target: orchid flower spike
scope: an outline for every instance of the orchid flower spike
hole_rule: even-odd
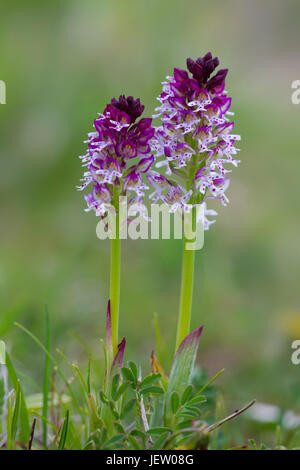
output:
[[[229,185],[231,172],[228,168],[228,164],[236,167],[239,162],[235,157],[239,149],[235,147],[236,140],[240,140],[240,136],[233,134],[234,123],[230,120],[233,113],[229,111],[231,104],[231,99],[225,90],[225,80],[228,70],[223,68],[213,75],[220,61],[209,52],[195,61],[187,59],[187,70],[175,68],[173,76],[169,76],[163,84],[162,92],[158,98],[161,105],[156,109],[157,113],[152,118],[160,117],[161,125],[156,128],[156,138],[151,141],[152,148],[158,158],[156,168],[165,168],[165,174],[150,170],[147,176],[150,185],[154,188],[154,192],[151,196],[155,201],[160,200],[169,204],[172,212],[179,206],[185,210],[187,205],[204,204],[204,228],[208,229],[214,221],[207,218],[218,214],[213,210],[208,210],[206,204],[209,199],[219,199],[224,206],[229,202],[225,192]]]
[[[135,99],[131,96],[120,95],[119,99],[113,98],[110,103],[94,122],[95,131],[88,134],[88,150],[86,154],[80,157],[85,171],[82,180],[82,184],[77,189],[84,190],[88,185],[92,186],[90,193],[84,195],[87,205],[86,211],[94,210],[97,216],[103,217],[107,209],[108,204],[118,210],[118,203],[116,199],[120,196],[130,196],[129,205],[135,203],[142,203],[144,196],[144,191],[148,189],[143,180],[142,175],[148,172],[154,160],[149,143],[154,135],[154,129],[151,125],[153,119],[147,118],[137,119],[142,115],[144,108],[139,99]]]

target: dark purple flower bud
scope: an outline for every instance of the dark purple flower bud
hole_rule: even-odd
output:
[[[207,89],[212,92],[215,93],[222,93],[224,89],[225,85],[225,79],[227,75],[228,71],[228,69],[220,69],[215,76],[211,78],[207,84]]]
[[[216,68],[219,64],[219,61],[217,57],[216,57],[205,62],[203,68],[203,81],[205,84],[212,73]]]
[[[174,69],[174,77],[177,82],[188,80],[189,77],[187,71],[181,69],[175,68]]]
[[[193,78],[197,80],[200,86],[206,85],[207,81],[211,74],[219,64],[219,61],[217,57],[213,58],[211,53],[209,51],[203,58],[199,58],[195,61],[189,58],[187,60],[187,66],[188,70],[192,73]]]
[[[188,70],[192,73],[193,78],[194,78],[200,83],[202,82],[203,70],[203,63],[199,63],[198,61],[203,59],[197,59],[196,63],[195,61],[194,61],[190,58],[188,58],[187,61],[187,66]]]
[[[136,99],[136,100],[131,96],[130,96],[126,98],[125,95],[120,95],[118,101],[115,97],[111,101],[111,105],[120,110],[124,112],[130,117],[131,123],[134,123],[138,117],[142,114],[144,110],[144,106],[140,103],[140,99]]]
[[[211,52],[207,52],[203,58],[202,60],[206,62],[207,61],[211,59],[212,59],[212,54]]]

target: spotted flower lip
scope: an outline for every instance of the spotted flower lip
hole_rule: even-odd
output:
[[[146,174],[155,160],[149,143],[153,138],[155,130],[152,126],[152,118],[145,118],[137,119],[143,114],[144,108],[139,99],[135,99],[131,96],[120,95],[119,99],[113,98],[102,113],[94,121],[94,131],[88,134],[88,152],[81,157],[82,163],[85,170],[79,190],[84,190],[89,184],[93,185],[90,193],[84,195],[87,205],[87,211],[94,210],[97,216],[103,216],[106,211],[106,205],[112,203],[115,187],[120,195],[124,196],[129,195],[131,203],[143,201],[144,191],[148,188],[143,181],[142,174]]]
[[[151,142],[151,146],[157,157],[156,167],[166,170],[162,180],[151,169],[148,181],[155,190],[151,197],[156,200],[168,201],[172,211],[169,180],[177,181],[181,190],[176,192],[177,204],[183,208],[188,204],[203,204],[205,209],[204,214],[204,228],[208,229],[211,223],[206,217],[216,215],[215,211],[207,209],[206,201],[210,199],[219,199],[224,206],[229,201],[225,193],[230,183],[230,170],[227,165],[237,166],[239,162],[235,157],[239,149],[235,148],[236,141],[240,140],[240,136],[233,134],[234,122],[230,121],[230,116],[231,99],[225,90],[225,80],[229,69],[216,70],[219,65],[219,59],[209,52],[195,60],[187,58],[187,70],[175,68],[173,76],[169,76],[163,83],[162,91],[158,98],[160,105],[156,110],[155,118],[160,117],[161,125],[156,128],[156,139]]]

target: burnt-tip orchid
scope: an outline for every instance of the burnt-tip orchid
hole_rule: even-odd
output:
[[[87,205],[87,211],[93,210],[100,219],[105,218],[106,213],[114,214],[116,220],[115,229],[111,238],[110,298],[111,320],[111,337],[113,353],[116,354],[118,349],[118,334],[120,291],[120,271],[121,245],[119,224],[120,220],[120,197],[128,197],[128,206],[136,203],[142,204],[144,196],[144,191],[148,189],[143,180],[142,175],[147,173],[154,160],[149,142],[154,136],[154,130],[151,118],[137,119],[142,115],[144,108],[139,99],[135,99],[131,96],[120,95],[119,99],[113,98],[103,111],[94,121],[94,131],[88,134],[88,152],[81,157],[83,165],[86,169],[82,181],[82,185],[77,189],[84,190],[88,185],[92,186],[91,192],[84,195]]]
[[[157,159],[156,167],[161,172],[149,170],[147,178],[154,190],[150,197],[155,201],[161,200],[169,206],[170,212],[174,212],[179,208],[189,213],[193,207],[204,209],[196,212],[195,223],[200,222],[206,231],[214,221],[209,218],[218,214],[211,208],[207,209],[207,201],[214,199],[220,200],[224,206],[229,200],[225,193],[230,183],[231,166],[235,167],[240,162],[235,158],[238,150],[235,145],[240,136],[233,134],[234,124],[231,119],[231,99],[225,90],[225,80],[228,70],[223,68],[214,74],[220,60],[209,52],[195,60],[187,59],[187,70],[175,68],[172,76],[168,76],[159,97],[160,105],[154,118],[160,117],[161,123],[156,129],[156,138],[150,142]],[[176,348],[189,333],[193,292],[195,252],[188,249],[185,238],[183,250],[179,316],[178,318]]]

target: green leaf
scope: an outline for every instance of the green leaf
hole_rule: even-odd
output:
[[[191,419],[198,418],[199,416],[199,411],[195,412],[193,411],[184,410],[178,414],[178,417],[182,418]]]
[[[18,428],[18,423],[20,411],[21,391],[20,385],[20,381],[18,380],[17,388],[16,393],[15,405],[12,419],[11,430],[11,440],[13,444],[15,442]]]
[[[7,425],[7,433],[6,446],[6,450],[12,450],[13,446],[12,437],[12,415],[13,417],[12,402],[13,398],[12,395],[9,395],[7,401],[6,423]]]
[[[29,419],[24,396],[23,391],[20,384],[20,430],[18,438],[20,442],[27,445],[29,439],[30,431]],[[12,362],[8,353],[6,351],[6,365],[9,377],[12,384],[16,393],[18,388],[18,379],[14,368]]]
[[[202,326],[194,331],[184,339],[179,347],[175,356],[171,370],[167,392],[166,396],[165,411],[165,425],[167,426],[171,423],[172,417],[171,395],[175,390],[181,397],[189,383],[190,384],[196,358],[200,338],[202,330]]]
[[[154,428],[150,428],[146,433],[146,434],[151,436],[152,435],[159,435],[163,433],[168,432],[168,433],[172,432],[171,428],[163,427],[152,427]]]
[[[135,429],[133,430],[129,433],[133,436],[135,436],[143,438],[145,437],[145,433],[139,430],[139,429]]]
[[[135,405],[136,403],[136,399],[131,399],[126,403],[122,409],[120,416],[121,419],[123,419],[132,409]]]
[[[121,434],[126,434],[126,433],[122,425],[118,422],[114,422],[114,426],[117,431]]]
[[[104,392],[101,390],[99,394],[100,400],[103,402],[101,403],[108,404],[109,402],[109,401]]]
[[[109,401],[109,406],[110,410],[114,417],[114,418],[118,420],[119,419],[119,415],[117,411],[113,402],[111,401]]]
[[[133,362],[129,362],[129,365],[131,370],[133,374],[135,383],[137,383],[138,379],[138,370],[136,364]]]
[[[182,406],[183,405],[191,398],[193,391],[193,387],[192,385],[188,385],[182,395],[181,402]]]
[[[197,395],[187,402],[187,405],[193,405],[193,404],[197,405],[201,403],[203,403],[207,401],[205,396],[199,395]]]
[[[133,374],[131,370],[127,368],[123,367],[122,370],[122,374],[125,380],[131,382],[135,383],[135,379]]]
[[[101,441],[104,442],[107,440],[108,432],[107,428],[104,426],[101,431]]]
[[[111,438],[104,443],[104,449],[111,448],[109,447],[114,446],[124,440],[124,435],[122,434],[118,434],[120,435],[116,435]]]
[[[152,427],[161,426],[163,422],[164,408],[165,408],[164,403],[165,405],[165,392],[164,394],[156,395],[152,395],[151,398],[151,409],[149,425]]]
[[[4,378],[0,375],[0,423],[3,415],[3,412],[5,412],[4,407],[5,391],[5,387]],[[1,364],[0,366],[0,373],[1,375]]]
[[[195,414],[199,415],[199,408],[195,406],[189,405],[190,406],[186,405],[184,409],[185,409],[185,411],[197,413]]]
[[[176,413],[178,410],[180,403],[179,396],[177,392],[175,390],[171,395],[171,405],[173,414],[177,414]]]
[[[68,432],[69,424],[69,410],[67,410],[62,429],[61,434],[61,436],[58,447],[59,450],[64,450]]]
[[[156,386],[151,386],[153,387],[148,387],[141,390],[140,392],[142,395],[151,394],[156,395],[160,394],[164,394],[164,390],[160,387]]]
[[[115,407],[118,411],[121,407],[120,399],[116,396],[117,394],[117,387],[114,391],[114,397],[112,397],[112,383],[116,374],[119,374],[121,377],[121,369],[123,365],[123,361],[126,342],[124,337],[123,340],[118,344],[118,348],[113,360],[110,370],[109,374],[107,370],[106,378],[104,386],[104,390],[108,400],[115,399]],[[111,436],[113,429],[113,425],[112,414],[109,408],[101,405],[100,410],[100,417],[104,422],[106,426],[108,431],[108,435]],[[114,386],[116,386],[116,382],[114,382]]]
[[[169,434],[168,432],[161,434],[159,438],[155,441],[152,447],[152,450],[156,450],[163,449],[163,447],[165,443],[168,438]]]
[[[124,382],[119,388],[116,393],[115,400],[115,401],[119,400],[120,397],[124,394],[128,387],[131,383],[129,382]]]
[[[87,380],[87,390],[89,396],[91,393],[91,384],[90,386],[91,382],[91,360],[90,357],[88,363]]]
[[[112,382],[111,391],[112,398],[115,402],[117,400],[116,396],[120,379],[120,375],[118,374],[116,374],[113,378]]]
[[[141,446],[140,445],[133,435],[128,435],[127,438],[129,442],[133,448],[133,449],[137,450],[141,450]]]
[[[186,419],[188,420],[180,421],[180,422],[176,424],[175,429],[177,430],[181,429],[185,429],[191,427],[191,419]]]
[[[140,384],[140,388],[142,389],[144,387],[151,385],[162,378],[161,374],[152,374],[144,378]]]

